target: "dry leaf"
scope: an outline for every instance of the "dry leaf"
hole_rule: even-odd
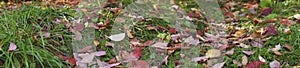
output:
[[[8,51],[13,51],[17,49],[17,47],[15,43],[10,42],[10,45]]]
[[[107,38],[111,39],[113,41],[120,41],[124,39],[125,37],[125,33],[122,33],[118,34],[112,35]]]
[[[248,58],[245,54],[242,58],[242,63],[243,65],[247,65],[248,61]]]
[[[101,43],[97,40],[94,40],[94,45],[96,46],[100,44]]]
[[[239,61],[235,60],[233,60],[233,63],[238,65],[236,66],[242,66],[242,65]]]
[[[251,55],[255,53],[255,51],[241,51],[247,55]]]
[[[262,62],[266,62],[266,60],[262,57],[259,55],[259,60]]]
[[[289,44],[284,44],[286,45],[282,46],[290,50],[291,52],[293,50],[293,46]]]
[[[286,29],[285,27],[284,33],[287,34],[291,34],[291,31],[289,27],[287,27]]]
[[[225,62],[221,62],[223,63],[218,63],[213,66],[212,68],[222,68],[224,66]]]
[[[201,56],[203,57],[199,57],[193,58],[192,62],[193,61],[206,61],[208,58],[205,56]]]
[[[273,50],[274,52],[280,50],[281,49],[281,45],[279,44],[274,47],[276,48],[272,48],[272,52]]]
[[[269,63],[270,68],[280,68],[280,64],[281,66],[280,62],[279,62],[276,60],[273,61]]]
[[[78,50],[77,52],[86,52],[92,48],[92,46],[86,46],[86,47]]]
[[[208,58],[213,58],[221,56],[221,54],[220,50],[216,49],[211,49],[207,51],[206,56]]]
[[[257,61],[252,61],[248,64],[247,64],[245,68],[260,68],[264,63],[265,62]]]
[[[278,51],[274,51],[275,55],[279,55],[278,56],[282,55],[282,53]]]
[[[299,20],[300,20],[300,14],[295,14],[293,17]]]
[[[106,51],[100,51],[96,52],[90,53],[96,56],[101,56],[106,55]]]
[[[234,48],[232,48],[232,49],[226,52],[225,54],[230,55],[234,54]]]
[[[51,33],[44,33],[42,36],[46,37],[50,37]]]

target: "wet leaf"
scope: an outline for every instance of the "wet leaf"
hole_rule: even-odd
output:
[[[246,65],[246,68],[259,68],[266,63],[259,61],[251,61],[250,63]]]
[[[113,41],[120,41],[124,39],[125,37],[125,33],[122,33],[118,34],[112,35],[107,38],[111,39]]]
[[[280,68],[281,65],[280,62],[279,62],[276,60],[273,61],[269,63],[270,68]]]

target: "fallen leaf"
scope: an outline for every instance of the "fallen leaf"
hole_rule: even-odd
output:
[[[255,53],[255,51],[241,51],[247,55],[251,55]]]
[[[162,49],[166,49],[168,44],[169,43],[156,42],[158,43],[153,44],[152,47],[161,48]]]
[[[131,32],[132,31],[128,31],[126,32],[128,37],[131,38],[133,38],[133,36]]]
[[[263,9],[263,11],[261,15],[262,16],[267,16],[272,13],[273,9],[271,8],[265,8],[267,9]]]
[[[134,50],[132,50],[134,51],[129,54],[133,55],[135,58],[140,58],[142,55],[142,48],[138,48]]]
[[[120,63],[109,64],[101,61],[97,59],[96,61],[99,67],[100,68],[111,68],[115,66],[120,65]]]
[[[223,63],[218,63],[213,66],[212,68],[222,68],[224,66],[225,62],[221,62]]]
[[[291,24],[288,19],[282,19],[280,23],[288,26],[291,26]]]
[[[280,50],[281,49],[281,45],[279,44],[274,47],[276,48],[272,48],[272,52],[273,50],[274,52]]]
[[[84,24],[79,23],[75,23],[74,30],[76,31],[80,31],[84,30],[85,26]]]
[[[107,38],[111,39],[113,41],[120,41],[124,39],[125,37],[125,33],[122,33],[118,34],[112,35]]]
[[[259,68],[266,63],[259,61],[253,61],[251,62],[245,66],[247,67],[245,68]]]
[[[278,28],[275,28],[275,24],[270,23],[267,28],[266,31],[267,29],[266,34],[267,35],[276,35],[280,32],[276,29]]]
[[[152,42],[153,41],[149,40],[147,41],[143,44],[141,45],[144,46],[148,46],[152,44]]]
[[[192,61],[206,61],[208,58],[206,56],[203,56],[194,58],[193,59]]]
[[[51,33],[46,33],[42,34],[42,36],[46,37],[50,37]]]
[[[232,49],[226,52],[225,54],[230,55],[234,54],[234,48],[232,48]]]
[[[101,56],[106,55],[106,51],[100,51],[96,52],[90,53],[96,56]]]
[[[225,12],[224,15],[228,17],[232,17],[230,18],[234,17],[234,14],[231,12]]]
[[[184,40],[184,42],[189,44],[196,45],[200,43],[200,41],[196,39],[195,39],[191,36],[187,38]]]
[[[255,38],[255,39],[250,42],[250,43],[253,47],[257,47],[262,48],[264,47],[264,43],[262,39],[260,38]]]
[[[94,45],[96,46],[100,44],[101,43],[97,40],[94,40]]]
[[[299,20],[300,20],[300,14],[295,14],[293,17]]]
[[[116,18],[115,21],[118,22],[122,23],[126,22],[126,20],[122,18]]]
[[[171,28],[170,26],[169,31],[169,33],[172,34],[177,32],[176,29],[177,28]]]
[[[242,63],[238,62],[240,61],[234,60],[233,59],[233,64],[237,64],[237,66],[242,66]]]
[[[10,42],[10,45],[8,50],[9,52],[13,51],[17,49],[17,47],[15,43]]]
[[[242,58],[242,63],[243,65],[247,65],[248,61],[248,58],[245,54]]]
[[[135,63],[134,67],[127,67],[130,68],[150,68],[150,65],[148,64],[149,63],[143,60],[137,60],[139,61],[135,61]]]
[[[82,59],[82,60],[79,61],[82,63],[91,63],[93,60],[95,56],[94,54],[83,54],[85,55],[81,55]],[[80,55],[80,54],[79,53],[79,55]]]
[[[77,52],[86,52],[92,48],[92,46],[86,46],[86,47],[78,50]]]
[[[276,60],[273,61],[269,63],[270,68],[280,68],[281,65],[280,62],[279,62]]]
[[[274,51],[275,55],[279,55],[278,56],[282,55],[282,53],[278,51]]]
[[[206,57],[209,58],[213,58],[221,56],[221,54],[220,50],[216,49],[211,49],[206,52]]]
[[[287,34],[291,34],[291,31],[289,27],[287,27],[286,29],[285,27],[284,33]]]
[[[284,46],[282,46],[290,50],[291,52],[293,50],[293,46],[289,44],[284,44]]]
[[[262,57],[259,55],[259,60],[262,62],[266,62],[266,60]]]

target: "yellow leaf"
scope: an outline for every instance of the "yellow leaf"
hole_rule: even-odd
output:
[[[216,49],[211,49],[207,51],[206,56],[208,58],[213,58],[221,56],[221,54],[220,50]]]

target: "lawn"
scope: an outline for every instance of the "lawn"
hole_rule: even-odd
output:
[[[300,67],[300,32],[300,0],[201,0],[110,0],[106,1],[82,0],[63,0],[43,1],[6,1],[0,2],[0,68],[98,68],[193,68],[295,68]]]

